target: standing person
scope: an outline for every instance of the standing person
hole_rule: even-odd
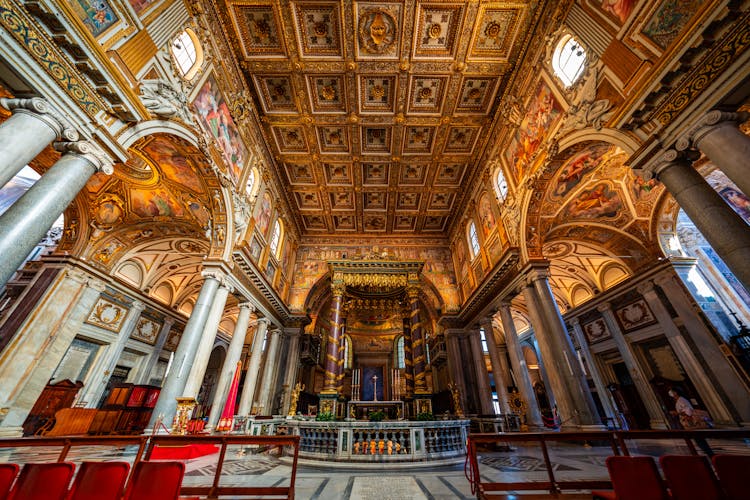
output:
[[[680,395],[673,388],[668,391],[669,396],[673,398],[675,402],[675,411],[679,419],[680,425],[687,430],[708,428],[712,426],[708,413],[704,410],[695,409],[691,403],[684,397]],[[696,443],[707,456],[712,456],[715,454],[704,438],[694,438]]]

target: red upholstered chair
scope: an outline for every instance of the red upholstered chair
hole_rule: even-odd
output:
[[[702,456],[692,455],[663,455],[659,460],[672,496],[673,500],[691,500],[700,498],[702,500],[719,500],[724,498],[707,458]]]
[[[668,500],[669,496],[664,483],[659,473],[653,458],[646,456],[611,456],[606,459],[606,463],[617,499],[622,500]]]
[[[125,500],[177,500],[185,470],[184,464],[180,462],[154,462],[142,461],[137,464],[126,491]]]
[[[0,500],[5,500],[7,497],[13,483],[18,474],[19,469],[18,465],[11,463],[2,463],[0,466]]]
[[[748,500],[750,493],[747,482],[750,471],[750,455],[714,455],[713,462],[721,486],[726,496],[727,500]]]
[[[75,464],[67,462],[49,463],[28,464],[24,465],[18,478],[10,493],[9,500],[63,500],[68,492],[68,487],[75,470]]]
[[[83,462],[67,498],[69,500],[121,500],[130,465],[126,462]]]

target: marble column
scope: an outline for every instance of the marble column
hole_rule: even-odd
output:
[[[512,316],[509,302],[501,302],[499,309],[510,360],[511,364],[518,386],[518,390],[520,395],[527,404],[527,421],[530,425],[542,429],[544,426],[540,412],[524,355],[519,341],[518,336]]]
[[[414,367],[412,343],[411,330],[410,326],[411,322],[410,316],[407,312],[407,316],[403,320],[404,355],[404,375],[406,390],[404,395],[406,399],[412,399],[414,392]]]
[[[203,331],[223,274],[212,270],[213,271],[203,271],[204,282],[185,328],[183,332],[170,369],[163,386],[151,418],[150,427],[154,426],[157,419],[161,416],[165,426],[170,427],[176,411],[176,398],[181,396],[185,387],[191,366],[195,358],[195,355],[202,340]]]
[[[64,152],[63,156],[20,198],[4,213],[0,216],[0,253],[3,257],[0,261],[0,289],[4,286],[47,232],[56,219],[60,216],[94,173],[100,170],[110,175],[113,171],[112,162],[99,147],[89,142],[77,142],[75,143],[58,143],[59,148]]]
[[[597,310],[602,313],[602,317],[608,330],[616,344],[625,365],[629,372],[634,384],[649,415],[651,429],[664,429],[668,428],[663,410],[657,397],[644,372],[639,365],[635,351],[621,329],[611,308],[608,302],[598,305]]]
[[[473,362],[473,367],[475,371],[477,383],[477,392],[479,399],[481,413],[484,415],[494,415],[494,407],[492,403],[492,398],[488,372],[481,343],[481,338],[478,330],[474,330],[469,333],[469,342],[472,354]]]
[[[673,150],[669,150],[653,162],[646,170],[655,175],[665,186],[701,233],[746,289],[750,290],[750,248],[750,230],[747,224],[724,200],[691,165],[689,161]]]
[[[683,325],[682,331],[678,327],[651,284],[647,282],[639,289],[650,306],[686,373],[695,386],[712,416],[717,423],[735,424],[737,420],[741,422],[750,422],[750,390],[747,384],[734,368],[726,357],[730,352],[718,333],[708,328],[695,309],[700,310],[678,276],[673,275],[658,278],[655,283],[660,286],[669,299]],[[695,351],[691,349],[690,344],[694,345]]]
[[[219,377],[208,420],[207,427],[210,431],[216,426],[223,410],[228,396],[228,392],[236,371],[242,352],[251,314],[255,309],[252,304],[247,302],[239,303],[239,312],[235,327]]]
[[[746,114],[733,113],[716,110],[712,110],[704,115],[690,131],[676,142],[675,146],[677,150],[682,151],[689,149],[692,144],[702,152],[746,195],[750,196],[750,177],[747,172],[748,162],[750,155],[750,138],[739,129],[739,124],[747,118]]]
[[[428,392],[426,381],[426,360],[424,336],[424,331],[421,321],[418,295],[419,297],[419,288],[413,286],[408,288],[407,293],[410,310],[410,330],[412,341],[412,349],[414,365],[414,394],[427,394]]]
[[[340,351],[339,348],[341,332],[341,313],[343,300],[344,284],[334,283],[332,287],[331,320],[331,330],[328,334],[324,365],[325,373],[324,386],[321,394],[337,395],[338,377],[338,367],[340,363],[339,355]]]
[[[54,140],[61,141],[79,141],[79,135],[66,118],[43,98],[36,97],[28,99],[18,99],[4,98],[0,99],[0,106],[12,111],[13,115],[0,125],[0,189],[4,186],[25,166],[30,162],[47,146]]]
[[[447,359],[451,382],[458,388],[463,411],[468,412],[467,401],[467,385],[465,381],[464,371],[464,365],[459,344],[460,335],[464,334],[462,330],[446,328],[444,331],[446,341]]]
[[[610,399],[610,392],[606,389],[606,385],[599,371],[598,366],[594,359],[594,354],[592,353],[585,334],[581,326],[578,318],[574,318],[570,321],[573,328],[574,335],[580,347],[580,351],[585,360],[598,394],[606,418],[611,420],[614,426],[617,426],[618,422],[617,414]]]
[[[77,269],[65,267],[58,275],[37,303],[34,313],[17,331],[0,358],[0,407],[7,412],[0,422],[0,437],[21,437],[22,425],[88,316],[91,312],[105,286],[103,282]]]
[[[272,401],[275,391],[276,370],[278,363],[278,352],[280,340],[280,329],[274,328],[269,333],[268,347],[266,351],[266,355],[261,382],[258,401],[263,405],[262,410],[262,415],[271,415],[272,411]]]
[[[280,411],[283,416],[289,414],[289,407],[291,400],[291,394],[297,381],[299,366],[299,343],[301,332],[297,330],[287,332],[288,337],[286,366],[282,385],[286,387],[283,403]]]
[[[550,329],[550,337],[558,357],[562,357],[565,363],[560,374],[570,399],[569,400],[573,405],[573,411],[568,418],[575,416],[574,420],[579,427],[596,426],[601,427],[601,422],[592,397],[585,377],[566,327],[549,284],[546,271],[536,269],[530,275],[541,306],[541,314],[545,317]]]
[[[161,327],[152,353],[142,367],[137,378],[137,384],[149,384],[150,380],[151,374],[159,359],[164,346],[169,336],[172,326],[174,325],[175,319],[171,317],[166,317]]]
[[[247,369],[239,407],[237,414],[243,416],[250,415],[253,408],[253,404],[255,395],[261,361],[264,340],[266,335],[267,328],[270,322],[267,318],[259,318],[256,323],[256,327],[252,342],[250,354],[250,358]]]
[[[108,347],[100,362],[96,364],[93,370],[94,376],[89,379],[88,387],[84,387],[77,397],[77,403],[85,402],[87,408],[97,408],[99,402],[105,390],[111,375],[114,370],[131,335],[135,329],[139,318],[146,305],[136,299],[130,307],[118,333],[117,339],[111,344]]]
[[[484,317],[480,323],[484,329],[486,341],[488,348],[495,386],[501,414],[506,414],[510,413],[508,404],[507,381],[508,374],[504,369],[505,364],[501,362],[500,353],[495,338],[494,326],[492,317]]]
[[[182,396],[188,398],[196,398],[199,394],[205,375],[218,331],[221,320],[224,314],[227,299],[229,294],[233,292],[233,288],[227,282],[224,276],[214,297],[201,337],[200,343],[194,357]],[[200,402],[205,405],[210,404],[209,400]]]

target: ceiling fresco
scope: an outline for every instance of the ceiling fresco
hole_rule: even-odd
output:
[[[279,166],[289,200],[297,213],[302,231],[309,234],[417,234],[441,236],[450,224],[468,180],[490,138],[480,132],[489,127],[498,111],[498,100],[535,15],[535,2],[355,2],[292,2],[231,0],[217,3],[259,109],[266,139]]]

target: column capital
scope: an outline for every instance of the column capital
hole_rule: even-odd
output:
[[[168,316],[164,319],[162,327],[166,327],[168,326],[171,330],[172,324],[173,326],[176,320],[174,319],[176,318],[170,317],[172,316]]]
[[[240,302],[238,306],[240,310],[245,309],[249,309],[249,313],[253,313],[256,309],[254,305],[250,302]]]
[[[343,297],[344,291],[345,291],[345,287],[344,283],[332,283],[331,286],[332,295],[339,298]]]
[[[573,317],[568,320],[573,327],[578,326],[580,326],[580,321],[579,317]]]
[[[692,168],[690,158],[686,152],[678,151],[674,149],[668,149],[658,155],[646,166],[638,173],[645,179],[655,178],[658,180],[661,175],[668,169],[675,167]]]
[[[256,322],[258,325],[262,324],[266,325],[267,328],[270,323],[270,321],[269,319],[265,317],[261,317],[256,320]]]
[[[97,145],[90,141],[77,141],[75,142],[58,142],[54,143],[55,149],[65,155],[70,154],[80,157],[91,163],[97,172],[102,172],[110,176],[114,171],[112,158],[107,154]]]
[[[608,302],[604,302],[597,305],[596,310],[603,313],[606,312],[610,312],[612,311],[612,307],[610,303]]]
[[[644,295],[648,293],[651,293],[655,291],[654,286],[654,282],[650,280],[638,284],[635,289],[642,295]]]
[[[550,274],[548,269],[534,268],[526,272],[526,283],[529,285],[533,284],[534,281],[546,280],[549,278]]]
[[[684,151],[689,149],[693,145],[697,145],[705,135],[723,126],[728,126],[738,128],[738,124],[744,121],[748,118],[748,113],[744,112],[730,112],[719,110],[711,110],[703,115],[690,129],[677,139],[675,143],[675,148],[679,151]]]
[[[44,98],[36,97],[26,99],[6,98],[0,99],[0,106],[5,108],[14,113],[20,112],[37,117],[50,127],[56,134],[58,141],[78,141],[80,137],[79,133],[63,115]]]
[[[407,289],[407,296],[410,300],[411,301],[417,300],[419,295],[419,287],[415,286],[409,286]]]
[[[221,283],[225,278],[225,274],[223,271],[216,269],[206,269],[201,272],[201,276],[205,279],[213,279]]]
[[[502,313],[502,309],[506,309],[510,310],[512,306],[512,302],[508,300],[503,300],[498,303],[498,311]]]
[[[145,303],[142,302],[138,300],[134,300],[131,304],[131,309],[134,310],[139,311],[139,312],[144,310],[146,306]]]

